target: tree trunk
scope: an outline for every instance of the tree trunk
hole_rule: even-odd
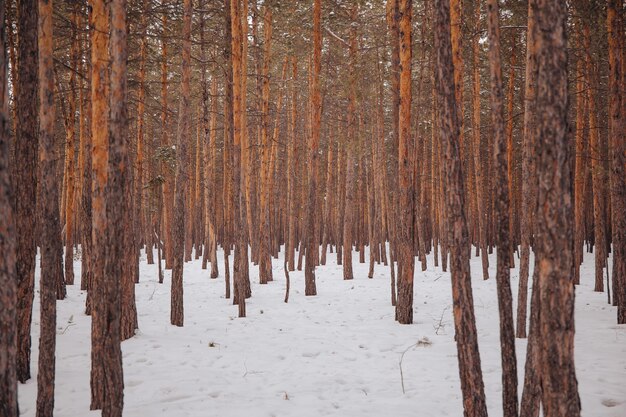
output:
[[[0,312],[0,351],[3,358],[0,363],[0,413],[4,417],[19,417],[17,392],[18,386],[16,363],[17,357],[17,307],[18,301],[16,263],[16,248],[17,238],[13,202],[13,184],[11,180],[9,164],[9,140],[11,135],[8,80],[8,58],[7,49],[3,48],[0,52],[0,197],[0,304],[2,308]],[[6,46],[7,38],[6,25],[0,25],[0,43]],[[4,22],[6,6],[4,0],[0,4],[0,22]]]
[[[454,317],[460,376],[465,416],[486,416],[487,414],[476,329],[470,273],[467,226],[464,211],[463,189],[464,185],[459,152],[459,123],[455,98],[453,69],[450,36],[449,3],[445,0],[436,0],[435,8],[436,85],[438,96],[442,148],[445,155],[445,179],[447,191],[445,195],[449,242],[451,255],[451,268]]]
[[[305,238],[307,243],[306,248],[305,285],[305,296],[317,295],[315,279],[315,267],[318,258],[319,246],[315,236],[315,224],[318,160],[318,154],[320,138],[322,106],[320,88],[321,59],[322,49],[321,20],[321,0],[314,0],[313,11],[313,52],[311,92],[311,131],[309,169],[309,184],[307,205]]]
[[[491,84],[491,108],[493,127],[495,138],[494,156],[496,200],[497,256],[497,271],[496,275],[500,324],[500,338],[502,365],[503,401],[503,417],[517,417],[517,364],[515,350],[515,344],[509,262],[511,244],[510,225],[509,218],[511,174],[511,165],[507,174],[507,167],[508,163],[507,140],[504,129],[504,111],[501,60],[500,55],[500,37],[498,0],[487,0],[488,14],[488,31]]]
[[[607,26],[609,37],[609,89],[610,99],[609,110],[611,157],[611,186],[613,262],[613,295],[614,305],[618,305],[617,320],[618,324],[626,324],[626,174],[625,170],[626,162],[626,126],[624,110],[624,84],[622,84],[624,76],[622,72],[624,66],[621,48],[624,48],[624,33],[623,0],[608,0],[607,17]]]
[[[536,0],[528,0],[528,18],[525,81],[525,93],[522,154],[522,169],[521,240],[520,268],[517,313],[516,334],[517,338],[525,338],[526,334],[528,281],[529,271],[530,247],[534,228],[535,192],[536,187],[534,154],[535,135],[534,126],[535,122],[536,82],[537,66],[535,30],[536,20],[535,14]]]
[[[130,257],[133,253],[131,245],[134,228],[128,226],[124,219],[129,217],[132,192],[131,172],[128,141],[129,137],[127,101],[127,61],[128,57],[127,40],[126,0],[112,0],[110,4],[111,22],[110,49],[110,105],[108,168],[105,198],[107,220],[105,258],[105,269],[102,281],[104,323],[103,336],[103,368],[104,398],[102,410],[102,417],[121,417],[123,409],[123,377],[121,343],[122,336],[128,336],[122,332],[122,324],[131,324],[130,332],[134,335],[134,326],[133,317],[122,317],[131,313],[130,308],[134,311],[134,281],[130,269]],[[128,293],[128,285],[132,286],[132,294]],[[132,306],[126,304],[132,302]]]
[[[92,261],[93,274],[89,294],[91,298],[92,319],[91,362],[91,410],[102,409],[105,399],[104,345],[106,312],[105,305],[105,267],[107,240],[107,211],[105,194],[108,174],[109,130],[109,37],[110,17],[109,2],[104,0],[91,0],[91,61],[92,67],[91,92],[92,114],[91,120],[92,144]]]
[[[537,229],[536,250],[539,286],[540,310],[539,318],[540,358],[543,410],[546,417],[564,416],[575,417],[580,415],[580,407],[574,363],[574,287],[572,279],[573,256],[571,215],[572,201],[568,132],[567,45],[566,36],[567,4],[560,2],[537,0],[537,48],[538,68],[537,89],[538,141],[535,149],[538,156],[537,171],[538,182],[537,209]],[[599,248],[604,244],[601,239],[598,243]]]
[[[35,236],[36,201],[38,132],[37,120],[38,108],[37,90],[38,86],[37,61],[38,52],[37,45],[37,0],[21,0],[17,2],[18,62],[18,76],[15,85],[15,104],[17,119],[15,125],[15,147],[14,178],[20,178],[15,184],[15,216],[17,241],[16,252],[17,256],[16,265],[18,288],[18,332],[17,373],[19,381],[23,383],[30,379],[31,329],[32,310],[34,293],[34,280],[36,249]]]
[[[191,85],[191,36],[192,0],[184,0],[183,9],[183,42],[181,66],[182,70],[182,78],[179,117],[177,132],[177,140],[176,153],[177,157],[176,172],[176,181],[174,207],[174,240],[172,245],[174,253],[174,263],[172,272],[171,299],[171,324],[182,327],[184,320],[183,293],[183,273],[185,249],[185,221],[190,219],[185,219],[185,198],[188,180],[187,166],[188,162],[187,153],[191,120]]]

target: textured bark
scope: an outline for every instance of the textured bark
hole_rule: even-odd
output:
[[[17,389],[18,385],[16,364],[17,356],[17,302],[16,245],[17,241],[13,202],[13,186],[9,169],[9,158],[10,120],[8,80],[8,58],[7,49],[3,48],[0,52],[0,200],[0,417],[19,417]],[[6,25],[0,25],[0,44],[6,45],[7,39]],[[6,8],[4,0],[0,4],[0,22],[4,22]]]
[[[289,271],[294,271],[295,265],[296,231],[298,224],[298,197],[296,179],[296,170],[298,154],[298,146],[296,138],[296,127],[298,114],[297,110],[298,100],[296,84],[297,76],[297,59],[292,56],[292,75],[290,88],[292,97],[291,102],[291,112],[289,131],[288,166],[288,189],[289,201],[288,208],[289,214],[288,227],[289,233],[286,248],[286,256]]]
[[[171,324],[178,326],[183,326],[184,320],[183,293],[183,282],[185,222],[190,220],[185,218],[185,197],[188,181],[188,164],[187,151],[189,139],[191,112],[191,85],[191,34],[192,0],[184,0],[183,9],[183,42],[181,66],[182,70],[182,79],[181,90],[176,152],[177,157],[175,197],[174,204],[174,239],[173,243],[174,261],[172,273],[171,298]]]
[[[18,75],[15,85],[15,104],[17,119],[15,125],[16,133],[15,148],[14,178],[20,178],[15,184],[15,214],[17,241],[16,253],[17,257],[16,267],[18,283],[18,336],[17,373],[20,383],[30,379],[30,360],[31,340],[30,335],[34,289],[34,279],[36,248],[35,241],[36,187],[38,133],[37,118],[37,85],[38,80],[37,69],[37,0],[19,0],[17,4],[18,60]]]
[[[399,135],[398,160],[398,203],[399,223],[397,240],[398,260],[398,298],[396,308],[396,320],[402,324],[411,324],[413,320],[413,291],[414,269],[413,242],[413,209],[414,199],[413,162],[412,153],[414,139],[411,133],[411,100],[412,96],[411,85],[411,34],[412,0],[400,0],[398,7],[399,15],[400,80]]]
[[[313,53],[311,87],[311,137],[309,147],[310,157],[308,162],[309,166],[309,179],[305,237],[307,243],[306,248],[305,283],[305,296],[317,295],[315,279],[315,267],[318,257],[319,246],[315,236],[315,221],[318,166],[318,154],[320,138],[322,105],[320,87],[321,60],[322,48],[321,19],[321,0],[314,0],[313,11]]]
[[[246,304],[245,300],[248,295],[249,288],[248,279],[248,248],[246,224],[246,208],[244,195],[245,175],[241,166],[242,154],[242,130],[243,125],[242,120],[245,109],[244,97],[242,93],[242,80],[244,76],[242,69],[242,45],[244,41],[242,37],[241,7],[240,0],[231,0],[230,7],[232,41],[232,56],[231,54],[233,85],[233,109],[232,113],[233,125],[233,194],[235,198],[234,203],[234,230],[235,246],[233,276],[234,288],[234,304],[238,304],[239,317],[246,317]]]
[[[92,142],[92,246],[92,272],[91,289],[88,294],[91,299],[92,324],[91,347],[91,410],[102,409],[105,399],[104,340],[106,312],[105,307],[105,271],[107,224],[105,189],[107,184],[108,170],[109,130],[109,54],[110,0],[92,0],[90,4],[91,8],[91,92],[92,114],[91,120]]]
[[[585,91],[586,76],[585,71],[585,59],[578,58],[576,68],[576,120],[575,143],[575,166],[574,195],[575,199],[574,212],[574,284],[580,284],[580,266],[583,260],[583,251],[585,227],[584,220],[585,194],[584,190],[586,175],[588,168],[588,159],[586,153],[587,138],[584,131],[586,118],[587,106],[587,95]],[[583,43],[580,35],[577,37],[579,46],[582,47]],[[579,25],[580,20],[576,21]]]
[[[526,47],[525,94],[523,130],[522,168],[521,237],[520,266],[517,310],[516,337],[521,338],[526,338],[526,322],[528,298],[528,285],[530,250],[530,246],[534,228],[535,191],[536,187],[534,153],[534,126],[536,94],[536,82],[537,66],[535,30],[536,21],[535,14],[536,0],[528,0],[528,22]]]
[[[589,85],[587,89],[588,101],[591,168],[593,187],[593,202],[595,261],[595,282],[594,291],[600,292],[604,291],[603,275],[607,256],[606,251],[607,247],[606,242],[607,225],[606,218],[606,191],[605,187],[607,178],[603,162],[603,139],[600,134],[600,128],[598,118],[598,89],[599,85],[597,64],[592,54],[591,45],[590,22],[584,21],[584,45],[587,52],[587,77]]]
[[[38,190],[40,213],[41,236],[40,240],[41,252],[41,273],[39,290],[41,306],[38,371],[37,380],[37,400],[36,413],[37,417],[52,417],[54,408],[55,366],[56,324],[56,287],[59,277],[63,275],[61,234],[59,212],[59,192],[53,173],[56,168],[57,160],[54,130],[55,122],[55,105],[54,88],[52,4],[51,0],[39,0],[38,6],[39,70],[39,138],[39,177]]]
[[[347,137],[346,150],[347,154],[346,158],[345,197],[343,231],[343,279],[348,280],[353,279],[352,254],[352,249],[354,240],[353,235],[355,217],[355,212],[357,204],[357,188],[356,157],[358,142],[357,136],[358,130],[356,112],[357,101],[356,71],[357,37],[356,28],[358,23],[356,21],[358,11],[356,3],[351,8],[351,16],[352,22],[350,30],[349,51],[349,97],[347,113]]]
[[[165,269],[171,269],[173,264],[173,229],[172,225],[174,197],[175,179],[170,166],[170,162],[165,161],[162,168],[165,180],[163,184],[163,201],[164,205],[163,216],[163,239],[165,243]],[[162,15],[161,54],[161,124],[162,146],[171,147],[170,136],[168,132],[169,124],[168,95],[168,36],[166,32],[168,25],[167,0],[163,0],[164,11]]]
[[[271,172],[270,168],[271,146],[269,132],[269,108],[270,86],[269,74],[271,51],[272,25],[272,10],[266,5],[263,19],[264,23],[263,61],[261,79],[262,84],[261,107],[261,130],[262,162],[262,176],[260,202],[260,220],[259,247],[259,279],[261,284],[266,284],[272,277],[272,271],[270,249],[270,209],[269,202],[271,190],[270,185],[270,178]]]
[[[574,287],[572,279],[573,253],[571,212],[572,200],[568,134],[567,44],[566,35],[567,9],[566,3],[544,0],[537,0],[537,46],[538,68],[537,91],[537,120],[538,138],[536,150],[538,156],[537,171],[538,183],[537,206],[537,229],[536,250],[539,285],[540,311],[539,317],[541,382],[543,391],[542,396],[543,410],[546,417],[562,416],[575,417],[580,415],[580,406],[574,362]],[[598,247],[604,244],[599,240]]]
[[[487,0],[490,75],[491,81],[491,110],[495,144],[494,149],[495,187],[496,193],[494,197],[496,206],[495,219],[497,231],[496,237],[497,251],[497,268],[496,277],[500,325],[500,343],[502,364],[503,404],[503,417],[517,417],[517,364],[515,350],[515,343],[509,262],[510,254],[510,205],[511,165],[508,174],[507,140],[505,136],[504,115],[504,104],[502,74],[500,54],[500,36],[498,0]]]
[[[609,109],[611,164],[611,183],[613,266],[612,272],[614,305],[618,305],[617,318],[618,324],[626,324],[626,164],[626,124],[624,110],[623,58],[621,50],[624,46],[623,0],[608,0],[607,17],[607,26],[609,38],[609,88],[610,100]]]
[[[489,278],[489,262],[487,250],[487,234],[484,190],[483,169],[481,147],[481,106],[480,91],[481,87],[480,72],[480,44],[478,35],[480,28],[480,0],[474,0],[474,22],[476,34],[472,41],[473,58],[472,85],[472,126],[473,136],[472,140],[473,154],[474,161],[473,165],[475,180],[476,198],[477,210],[478,240],[480,247],[483,277],[485,280]]]
[[[125,321],[123,315],[129,314],[128,306],[122,305],[129,302],[126,285],[132,286],[132,301],[134,307],[134,282],[128,263],[133,250],[130,246],[134,229],[123,220],[129,217],[129,201],[132,197],[132,183],[129,179],[131,175],[128,140],[129,136],[127,101],[127,60],[128,56],[127,41],[126,0],[111,0],[110,6],[111,20],[110,51],[110,102],[109,141],[107,187],[105,192],[107,221],[104,276],[101,282],[103,287],[103,356],[104,400],[102,406],[102,417],[121,417],[123,408],[123,377],[121,343],[123,321],[132,323],[132,318],[127,317]],[[134,325],[129,330],[134,335]]]
[[[75,162],[75,149],[76,133],[75,128],[76,122],[75,117],[77,108],[76,85],[76,71],[70,71],[69,86],[69,96],[67,100],[68,109],[65,121],[66,134],[65,171],[64,177],[65,183],[65,189],[64,198],[66,202],[64,215],[65,219],[65,278],[68,285],[74,285],[74,265],[73,261],[75,202],[76,190],[75,175],[76,171]],[[78,29],[78,2],[73,7],[71,18],[72,28],[72,44],[70,48],[70,61],[73,68],[77,70],[78,64],[78,60],[79,38],[77,33]]]
[[[455,97],[450,38],[449,3],[445,0],[436,0],[435,7],[436,87],[438,95],[442,148],[445,158],[445,176],[447,191],[445,197],[451,259],[451,268],[454,318],[461,384],[465,416],[486,416],[487,412],[479,354],[470,275],[467,226],[464,211],[463,189],[464,185],[459,152],[459,124]]]

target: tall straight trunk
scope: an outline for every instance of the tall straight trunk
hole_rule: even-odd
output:
[[[305,290],[305,295],[316,295],[315,268],[318,258],[319,246],[315,236],[316,201],[318,166],[318,154],[320,138],[322,105],[320,87],[321,60],[322,48],[321,19],[321,0],[314,0],[313,11],[313,54],[311,84],[311,128],[309,168],[309,180],[305,235],[306,243]]]
[[[17,256],[16,267],[18,286],[18,332],[17,373],[19,381],[23,383],[30,379],[31,329],[32,310],[34,293],[34,280],[36,249],[35,236],[36,201],[38,132],[37,120],[38,108],[37,90],[38,86],[37,61],[38,54],[37,41],[37,0],[21,0],[17,2],[18,64],[18,76],[15,82],[15,110],[17,118],[15,125],[15,159],[13,177],[20,180],[15,183],[15,215],[17,242],[16,251]]]
[[[588,159],[586,153],[587,138],[584,131],[587,111],[587,95],[585,89],[586,78],[585,69],[585,59],[579,58],[576,65],[576,120],[575,143],[575,165],[574,196],[575,200],[574,213],[574,284],[580,284],[580,266],[583,261],[583,250],[585,229],[584,218],[585,196],[584,190],[586,173],[588,170]],[[580,32],[577,37],[579,47],[583,46]],[[579,18],[576,25],[580,24]]]
[[[234,303],[238,305],[239,317],[246,317],[246,312],[247,283],[248,275],[248,248],[246,224],[244,189],[245,185],[243,169],[241,165],[242,155],[242,120],[245,109],[242,91],[243,66],[242,45],[243,41],[241,26],[241,0],[231,0],[230,7],[232,41],[232,53],[231,57],[233,82],[233,109],[232,113],[233,125],[233,171],[234,219],[234,233],[235,245],[233,279],[235,292]]]
[[[500,33],[498,0],[487,0],[488,16],[488,31],[491,89],[491,108],[493,128],[495,137],[494,156],[496,200],[497,256],[497,269],[496,276],[500,325],[500,342],[502,363],[503,405],[503,417],[517,417],[517,364],[515,350],[515,341],[513,319],[512,296],[510,282],[509,260],[510,254],[510,232],[509,211],[510,203],[509,184],[510,172],[507,174],[507,140],[505,136],[504,115],[504,104],[502,74],[500,54]]]
[[[271,51],[272,25],[272,12],[270,7],[266,4],[263,18],[264,28],[263,61],[261,79],[262,84],[261,107],[261,134],[262,158],[262,176],[260,202],[260,227],[259,240],[259,279],[261,284],[266,284],[272,277],[272,273],[270,249],[271,244],[270,239],[270,206],[269,202],[271,190],[270,185],[270,163],[272,143],[270,143],[269,122],[269,110],[270,82],[269,75]]]
[[[474,16],[475,34],[472,40],[473,62],[472,81],[472,130],[473,134],[472,141],[474,163],[473,165],[475,181],[476,199],[478,216],[477,220],[479,232],[478,240],[480,248],[483,277],[485,280],[489,278],[489,262],[487,248],[487,233],[486,220],[485,216],[486,212],[484,192],[483,170],[481,146],[481,102],[480,93],[481,89],[480,70],[480,38],[478,34],[480,33],[480,0],[474,0]]]
[[[438,93],[439,117],[441,132],[442,149],[445,156],[445,180],[447,187],[445,198],[451,261],[453,304],[461,386],[463,396],[464,412],[466,416],[486,416],[487,412],[478,345],[471,284],[468,244],[468,233],[464,210],[463,177],[461,169],[459,149],[459,123],[455,98],[452,56],[450,37],[449,2],[445,0],[436,0],[435,7],[436,88]]]
[[[537,90],[537,119],[538,137],[536,149],[538,157],[537,174],[539,181],[537,200],[537,229],[536,250],[539,286],[540,310],[539,320],[540,360],[543,410],[546,417],[564,416],[575,417],[580,415],[580,406],[574,362],[574,287],[572,279],[573,255],[571,213],[572,204],[568,130],[568,79],[566,30],[567,6],[564,2],[554,2],[546,0],[537,0],[537,49],[538,67]],[[604,241],[598,241],[600,247]]]
[[[613,251],[613,284],[614,304],[618,306],[617,317],[618,324],[626,324],[626,174],[625,170],[626,162],[626,126],[624,110],[623,58],[621,50],[624,46],[624,33],[623,0],[608,0],[607,17],[607,27],[609,38],[609,92],[610,96],[609,113],[610,130],[611,168],[612,237]]]
[[[17,302],[16,245],[17,241],[13,202],[13,184],[11,180],[9,161],[9,140],[11,135],[8,80],[9,76],[9,70],[7,49],[3,48],[0,52],[0,200],[0,304],[2,308],[0,312],[0,350],[2,358],[0,362],[0,411],[4,417],[19,417],[17,388],[18,384],[16,365],[17,355]],[[0,44],[6,45],[7,39],[7,29],[6,25],[0,25]],[[0,5],[0,22],[4,22],[6,6],[5,1],[1,0]]]
[[[591,168],[593,187],[593,206],[594,228],[595,258],[595,282],[594,291],[600,292],[604,291],[603,275],[606,264],[606,238],[607,228],[605,215],[606,210],[605,198],[606,194],[605,185],[607,179],[603,165],[603,140],[599,131],[597,90],[599,86],[597,63],[592,55],[591,44],[590,22],[584,21],[584,45],[587,52],[587,77],[589,85],[587,89],[588,99]]]
[[[173,229],[172,225],[174,198],[175,178],[170,167],[171,161],[164,161],[163,166],[163,173],[165,180],[163,184],[163,200],[164,204],[163,217],[163,235],[162,239],[165,243],[165,265],[166,269],[171,269],[173,264]],[[162,146],[171,147],[170,136],[168,131],[169,125],[168,92],[168,38],[166,30],[168,26],[168,9],[164,7],[164,11],[161,17],[162,21],[161,46],[161,124]],[[163,0],[163,5],[167,7],[167,0]]]
[[[109,130],[109,40],[110,15],[109,2],[104,0],[91,0],[91,7],[91,92],[92,114],[91,121],[92,145],[92,262],[93,274],[89,294],[92,301],[91,374],[91,410],[102,409],[105,401],[105,393],[104,344],[106,327],[105,284],[105,267],[107,240],[107,202],[105,196],[108,174]]]
[[[522,156],[521,221],[521,240],[519,286],[517,307],[516,336],[520,338],[526,338],[526,333],[529,265],[531,240],[533,235],[534,226],[535,192],[536,185],[535,174],[534,130],[535,118],[537,60],[536,53],[536,34],[535,27],[536,23],[535,10],[537,0],[528,0],[528,22],[526,48],[525,93],[523,131]]]
[[[232,57],[231,0],[224,0],[224,58],[225,62],[224,71],[225,84],[224,115],[223,181],[222,204],[221,210],[223,227],[222,232],[222,244],[224,249],[225,269],[225,294],[226,298],[230,298],[230,277],[229,256],[233,241],[232,236],[232,218],[231,220],[233,202],[232,193],[232,171],[233,121],[232,113],[233,109],[233,76]]]
[[[412,149],[414,140],[411,133],[411,103],[412,99],[411,78],[411,59],[412,55],[411,42],[412,0],[400,0],[398,6],[399,15],[400,80],[399,135],[398,158],[398,203],[399,223],[397,240],[398,262],[398,298],[396,308],[396,320],[402,324],[411,324],[413,320],[413,291],[414,269],[413,238],[413,218],[414,190]]]
[[[517,246],[516,242],[517,232],[516,221],[517,217],[515,213],[517,194],[515,188],[514,146],[513,129],[514,114],[513,113],[513,105],[515,89],[516,46],[516,37],[514,33],[512,39],[509,75],[507,90],[507,102],[506,143],[507,167],[507,182],[509,201],[508,205],[509,237],[510,254],[509,259],[509,267],[514,269],[514,253]]]
[[[354,240],[353,235],[355,217],[355,213],[357,202],[357,175],[356,171],[357,136],[358,132],[356,112],[357,100],[356,70],[357,38],[356,28],[358,23],[356,20],[358,11],[356,3],[351,8],[351,16],[352,22],[350,30],[349,51],[349,97],[347,113],[348,123],[347,142],[346,146],[347,150],[345,185],[346,189],[344,210],[345,209],[343,228],[343,279],[348,280],[353,279],[352,256],[352,248]]]
[[[182,70],[182,77],[176,152],[177,157],[175,197],[174,204],[174,239],[173,243],[174,263],[172,272],[171,297],[171,324],[182,327],[184,320],[183,293],[183,278],[185,235],[185,221],[191,219],[185,219],[185,196],[187,188],[188,178],[187,165],[188,161],[187,154],[191,120],[191,36],[192,0],[184,0],[183,7],[183,42],[181,66]]]
[[[53,29],[52,20],[53,12],[51,0],[39,0],[38,8],[39,68],[39,135],[40,139],[39,154],[39,173],[38,192],[41,211],[40,222],[42,235],[40,240],[41,252],[41,262],[40,293],[41,308],[39,348],[39,365],[37,379],[37,400],[36,413],[37,417],[52,417],[54,407],[55,367],[56,327],[56,284],[63,273],[62,260],[62,250],[59,208],[59,193],[54,174],[57,162],[56,147],[54,131],[55,121],[54,74],[53,61]]]
[[[127,102],[127,61],[128,57],[127,38],[126,0],[111,0],[110,6],[111,18],[110,53],[110,102],[109,141],[107,186],[105,192],[107,221],[104,276],[102,282],[103,289],[104,335],[103,348],[104,388],[103,417],[121,417],[123,409],[123,377],[121,343],[122,338],[129,335],[122,332],[122,324],[131,325],[130,333],[134,335],[134,323],[132,317],[122,317],[129,314],[131,306],[123,304],[132,302],[134,308],[134,281],[130,269],[130,257],[133,253],[132,242],[133,229],[123,220],[128,217],[133,188],[130,171],[128,115]],[[128,285],[132,286],[132,301],[128,297]]]
[[[295,264],[296,231],[298,224],[298,213],[297,196],[298,198],[296,179],[297,155],[298,157],[296,134],[297,116],[298,118],[297,107],[298,104],[296,83],[297,77],[297,60],[295,56],[292,59],[292,77],[290,83],[291,97],[291,117],[288,119],[290,124],[288,130],[289,139],[288,158],[288,183],[289,205],[288,209],[289,213],[288,228],[289,232],[285,256],[287,260],[289,271],[294,271]]]
[[[71,18],[72,42],[70,48],[70,61],[73,69],[70,73],[69,83],[68,114],[66,118],[66,157],[65,172],[64,176],[66,185],[64,198],[66,199],[65,211],[64,215],[65,219],[65,278],[68,285],[74,285],[74,280],[73,257],[75,205],[76,187],[75,176],[76,172],[75,161],[75,149],[76,133],[75,128],[76,122],[75,117],[77,108],[76,81],[76,75],[78,64],[79,40],[78,33],[78,3],[73,6]]]
[[[91,56],[87,54],[89,34],[85,32],[81,41],[84,58],[79,60],[79,70],[85,70],[85,86],[80,78],[79,100],[80,104],[80,153],[79,157],[81,161],[79,174],[81,178],[80,206],[81,240],[81,290],[90,290],[92,277],[92,201],[91,197],[92,179],[92,156],[91,147],[92,143],[91,126],[91,102],[90,98],[91,82]],[[82,16],[86,20],[81,20],[83,29],[88,27],[91,16]],[[85,5],[86,14],[90,13]],[[90,300],[89,292],[86,298]],[[86,315],[91,313],[86,310]]]

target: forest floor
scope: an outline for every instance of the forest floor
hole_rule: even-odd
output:
[[[398,325],[390,301],[389,267],[376,265],[374,279],[367,279],[368,264],[358,264],[358,253],[354,252],[354,281],[344,281],[334,254],[329,254],[327,265],[317,268],[317,297],[304,297],[303,272],[291,272],[291,295],[288,305],[283,302],[285,283],[282,260],[274,260],[273,272],[275,281],[265,285],[258,284],[258,267],[251,267],[253,297],[247,301],[247,319],[237,319],[237,307],[224,297],[223,256],[219,253],[221,278],[211,280],[198,259],[185,265],[184,279],[185,327],[170,326],[170,271],[166,271],[165,284],[158,284],[156,266],[147,264],[142,254],[140,282],[136,287],[139,329],[135,337],[122,343],[125,387],[125,417],[241,416],[252,417],[289,416],[299,417],[316,416],[462,416],[462,405],[453,326],[450,277],[428,257],[428,271],[422,273],[417,263],[415,276],[414,325]],[[593,255],[586,254],[576,295],[576,362],[583,415],[589,417],[626,417],[626,326],[615,325],[616,310],[607,304],[606,293],[593,293]],[[67,299],[58,303],[55,416],[59,417],[94,416],[100,412],[89,412],[90,318],[84,314],[85,293],[76,285],[68,287]],[[491,279],[483,282],[479,258],[472,258],[473,286],[480,349],[489,413],[493,416],[501,415],[501,372],[494,254],[490,258]],[[39,300],[36,294],[32,331],[33,353],[33,378],[18,389],[22,416],[35,416],[37,349],[39,329]],[[527,340],[516,339],[520,396]],[[511,269],[515,301],[517,292],[518,269]],[[76,277],[80,277],[80,261],[75,262]]]

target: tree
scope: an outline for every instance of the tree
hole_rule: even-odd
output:
[[[460,375],[465,416],[486,416],[487,413],[478,346],[469,264],[468,233],[464,210],[463,176],[461,170],[459,147],[459,125],[455,92],[450,35],[450,17],[449,0],[436,0],[435,5],[435,31],[436,70],[435,77],[439,109],[439,119],[441,130],[441,144],[444,157],[446,192],[445,199],[451,259],[453,306]]]
[[[609,37],[609,89],[610,98],[609,111],[611,159],[611,198],[613,257],[613,283],[614,305],[618,305],[617,318],[618,324],[626,324],[626,174],[625,170],[626,162],[626,127],[624,107],[624,66],[622,50],[624,46],[624,33],[623,0],[608,0],[607,15],[607,26]]]
[[[134,286],[131,273],[123,261],[133,252],[129,244],[134,228],[128,226],[123,220],[130,214],[128,201],[132,193],[132,182],[127,180],[130,174],[129,154],[127,140],[129,134],[127,106],[127,47],[126,0],[111,0],[110,7],[111,20],[110,49],[110,85],[109,146],[107,170],[107,184],[105,192],[107,221],[104,276],[102,282],[104,322],[103,343],[104,397],[102,412],[102,417],[121,417],[123,408],[123,376],[121,347],[123,314],[128,313],[122,303],[130,300],[124,300],[123,287],[129,283]],[[133,319],[125,318],[132,323]]]
[[[17,120],[15,126],[15,149],[14,178],[21,178],[16,182],[15,197],[15,212],[17,243],[16,251],[17,257],[16,269],[18,282],[18,335],[17,374],[20,382],[26,382],[30,377],[30,356],[31,340],[30,335],[34,289],[35,258],[36,254],[35,236],[38,132],[37,118],[38,110],[37,90],[38,86],[37,61],[38,54],[37,41],[37,0],[21,0],[17,2],[18,58],[19,67],[14,94]]]
[[[105,322],[105,266],[107,242],[107,209],[106,190],[108,174],[109,134],[109,97],[110,77],[108,64],[109,56],[110,0],[92,0],[90,17],[91,57],[91,107],[92,157],[92,272],[91,287],[88,295],[91,299],[92,326],[91,351],[91,410],[102,409],[105,401],[104,364]]]
[[[538,65],[537,92],[537,164],[538,190],[536,208],[537,212],[536,265],[538,269],[538,280],[540,304],[539,319],[540,361],[543,411],[546,417],[561,416],[580,416],[580,407],[574,363],[574,287],[572,279],[573,253],[573,233],[570,215],[572,204],[568,133],[567,47],[566,34],[567,8],[565,3],[538,0],[536,12],[537,55]]]
[[[39,365],[37,379],[37,405],[36,416],[41,417],[52,417],[54,406],[55,366],[56,326],[56,283],[63,274],[62,263],[62,252],[59,210],[58,188],[54,176],[50,174],[55,171],[56,163],[55,140],[54,134],[55,112],[52,21],[53,12],[51,0],[39,0],[38,6],[39,76],[39,176],[38,191],[41,213],[40,222],[42,233],[40,242],[41,248],[41,268],[40,289],[41,310],[39,352]]]
[[[536,81],[537,67],[535,31],[536,20],[535,15],[536,0],[528,0],[528,20],[526,48],[525,91],[523,133],[522,168],[521,237],[520,264],[516,336],[520,338],[526,338],[526,319],[530,250],[530,246],[534,223],[534,203],[536,183],[535,177],[534,144],[534,125],[536,93]]]
[[[413,238],[413,209],[414,197],[413,166],[414,162],[412,157],[413,139],[411,132],[411,103],[412,99],[411,72],[411,60],[412,56],[411,39],[412,0],[400,0],[398,7],[399,16],[400,82],[399,131],[398,160],[399,222],[397,243],[398,257],[398,298],[396,308],[396,319],[402,324],[411,324],[413,320],[413,287],[414,271]]]
[[[320,138],[321,119],[322,107],[320,85],[322,44],[321,25],[321,0],[314,0],[313,11],[313,52],[311,86],[311,135],[309,147],[309,184],[307,205],[305,238],[307,242],[306,249],[305,284],[305,294],[309,296],[317,294],[315,279],[315,268],[318,258],[319,248],[315,236],[316,200],[318,168],[318,154]]]
[[[0,415],[8,417],[15,417],[19,416],[17,389],[18,384],[16,364],[17,356],[17,302],[16,245],[17,238],[12,198],[13,188],[11,181],[9,169],[9,148],[10,126],[8,78],[8,58],[7,49],[3,48],[0,54],[0,199],[0,405]],[[5,25],[0,25],[0,43],[6,46],[7,36]],[[0,0],[0,21],[5,22],[5,2]]]
[[[191,94],[191,34],[192,0],[185,0],[183,4],[183,43],[181,67],[182,71],[182,79],[177,132],[177,139],[176,152],[177,156],[173,232],[174,236],[173,243],[174,261],[172,273],[171,296],[171,324],[182,327],[184,321],[183,298],[183,278],[185,235],[185,195],[187,188],[188,177],[187,166],[188,162],[187,153],[191,120],[191,110],[190,106]]]
[[[517,362],[515,352],[515,343],[509,261],[510,253],[509,204],[509,175],[507,171],[507,141],[504,133],[504,116],[502,74],[500,55],[500,33],[498,0],[488,0],[487,4],[488,14],[488,26],[489,54],[491,81],[491,110],[495,137],[494,164],[496,174],[495,185],[496,192],[495,201],[496,205],[497,253],[497,271],[496,276],[500,322],[500,338],[502,362],[503,402],[503,416],[508,417],[517,417]]]

